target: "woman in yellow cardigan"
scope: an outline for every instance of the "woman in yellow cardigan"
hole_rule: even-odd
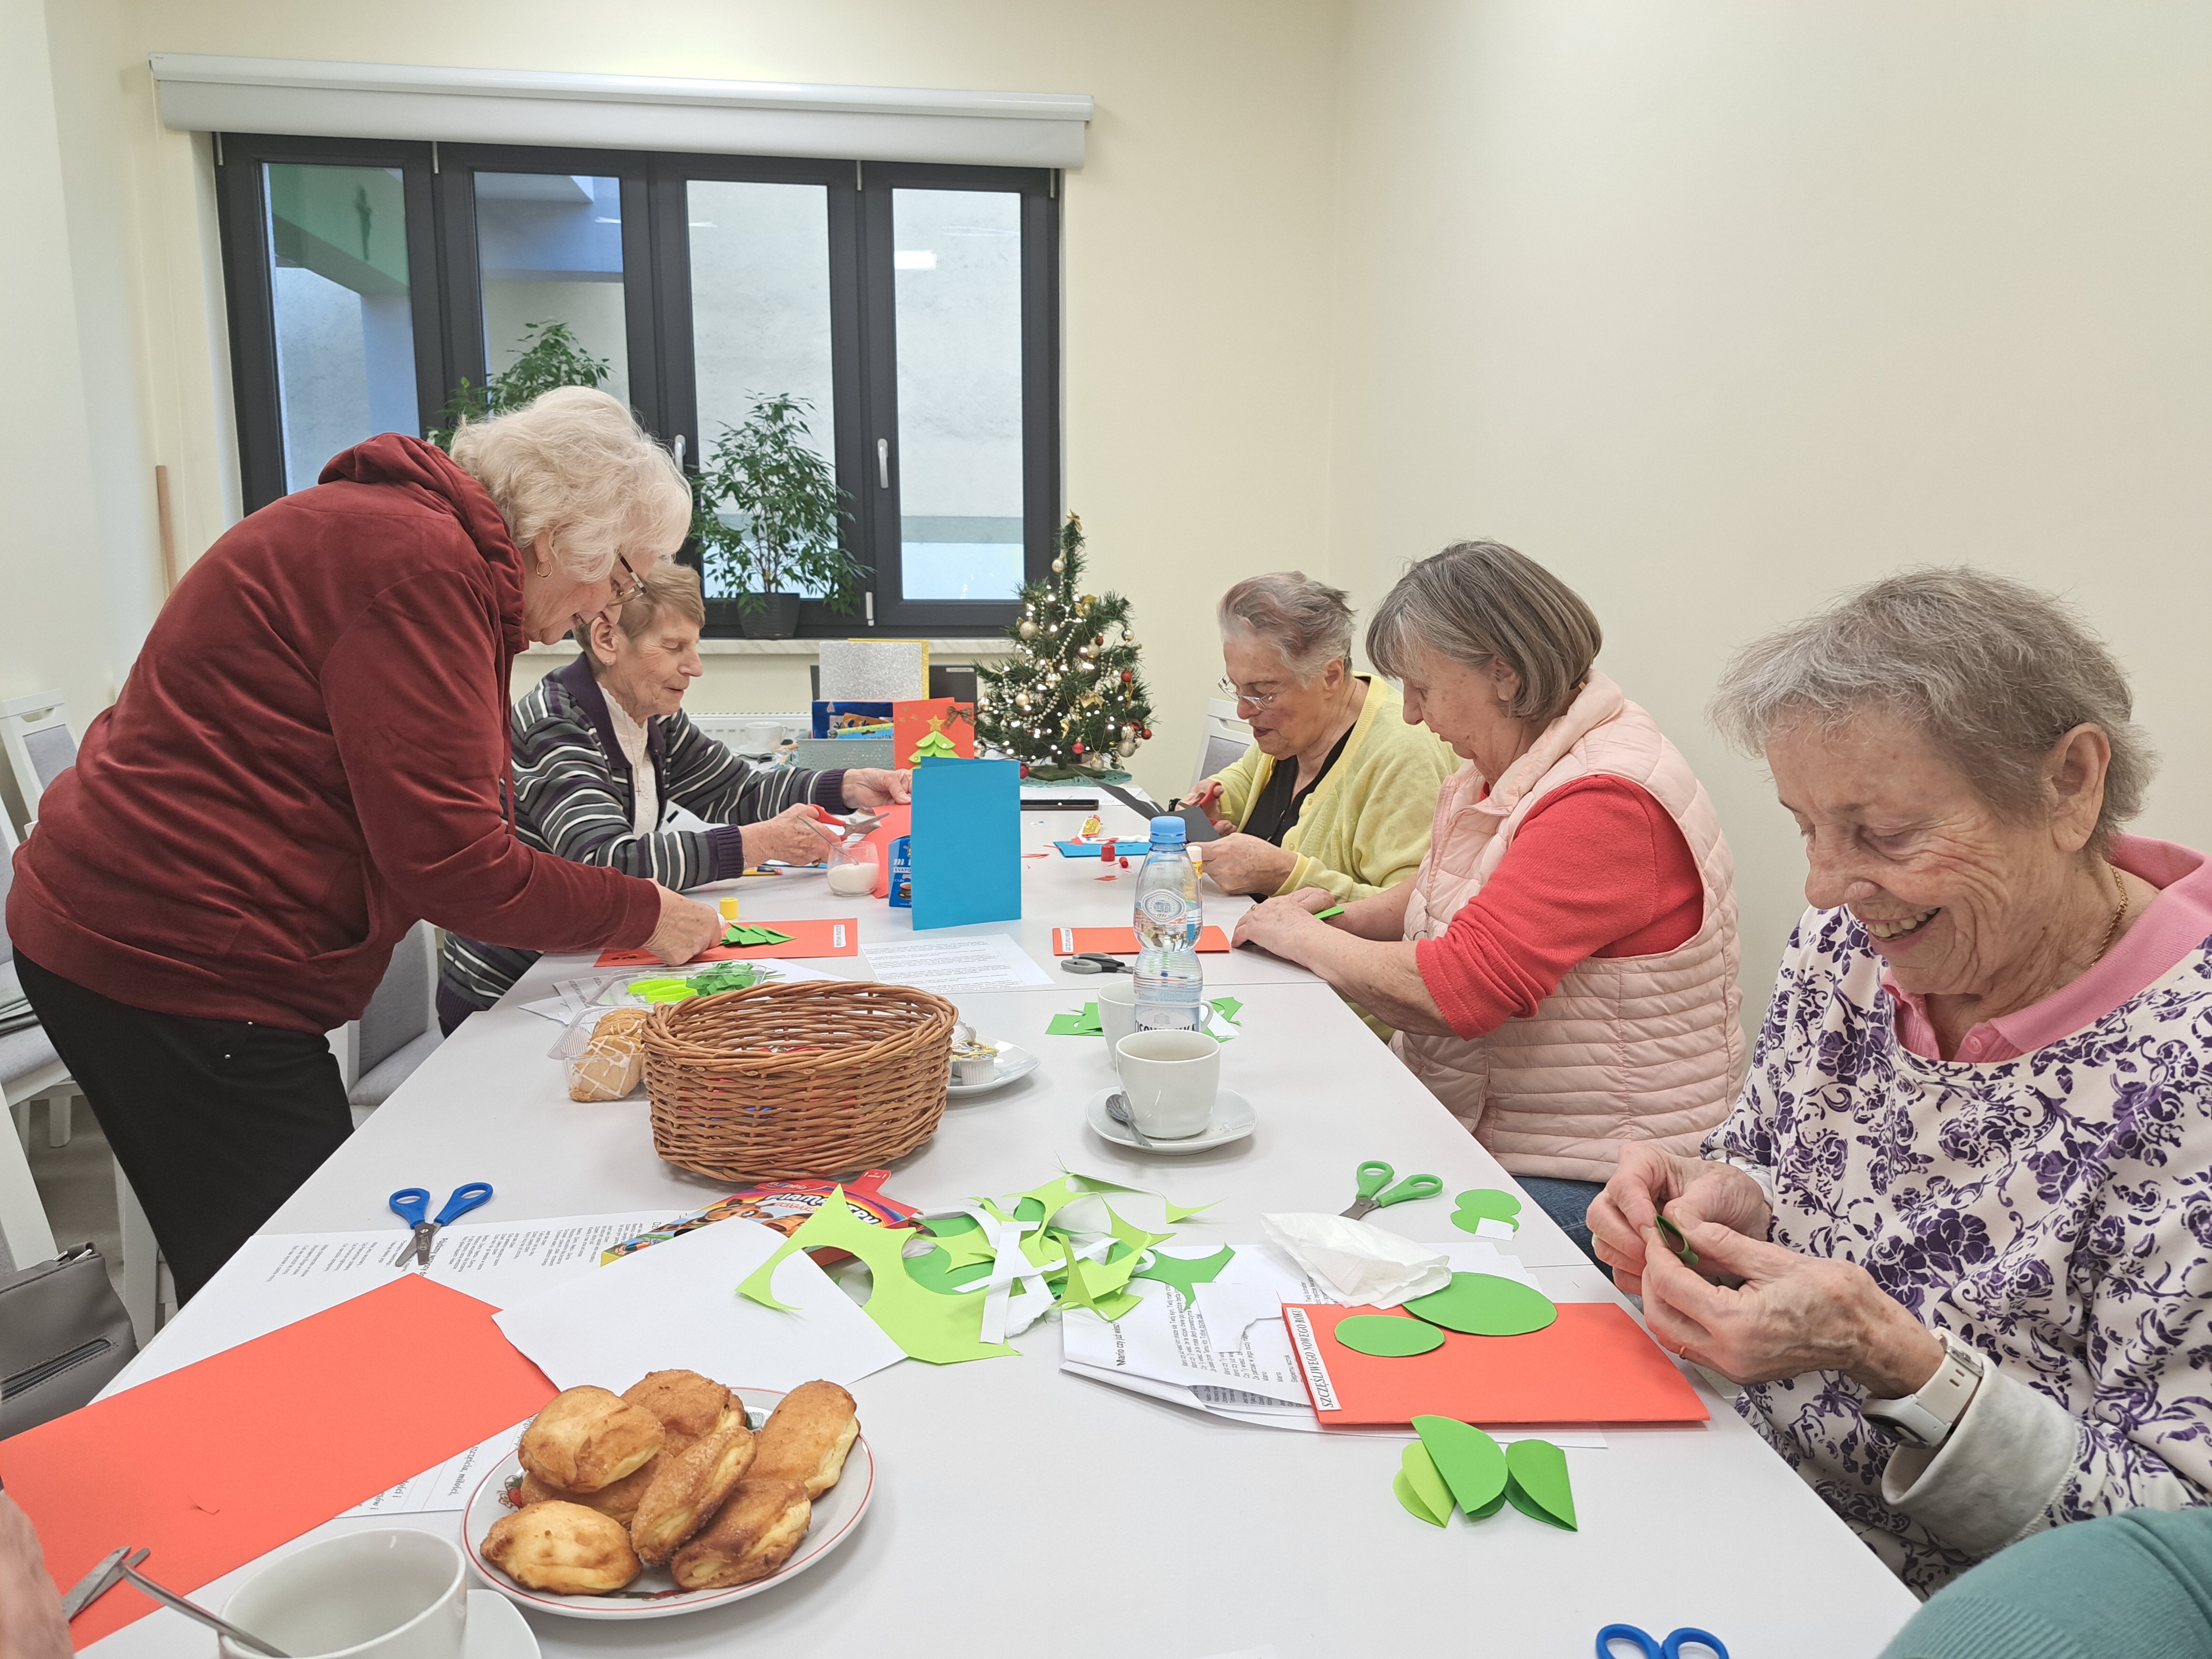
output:
[[[1253,729],[1255,744],[1218,777],[1205,780],[1185,804],[1207,806],[1224,837],[1203,848],[1204,872],[1225,891],[1269,896],[1321,886],[1345,902],[1370,896],[1413,874],[1426,852],[1439,787],[1459,763],[1451,749],[1421,726],[1406,724],[1399,692],[1386,682],[1352,673],[1350,650],[1353,616],[1343,592],[1290,571],[1255,577],[1232,586],[1218,606],[1228,685]]]

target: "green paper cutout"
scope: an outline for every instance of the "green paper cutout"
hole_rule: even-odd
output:
[[[1048,1022],[1046,1034],[1058,1036],[1103,1036],[1103,1027],[1097,1013],[1096,1003],[1088,1004],[1079,1012],[1053,1016]]]
[[[1681,1229],[1669,1218],[1662,1214],[1654,1216],[1657,1226],[1685,1265],[1696,1266],[1698,1259],[1693,1249],[1690,1247]]]
[[[1426,1322],[1389,1315],[1359,1315],[1340,1319],[1333,1330],[1334,1340],[1350,1351],[1374,1357],[1411,1357],[1434,1351],[1444,1344],[1443,1332]]]
[[[1342,904],[1338,904],[1315,913],[1315,919],[1318,921],[1326,921],[1344,913],[1348,906]]]
[[[1446,1289],[1403,1304],[1407,1313],[1449,1329],[1481,1336],[1511,1336],[1532,1333],[1552,1325],[1559,1316],[1556,1305],[1540,1293],[1515,1280],[1485,1273],[1454,1273]]]
[[[1084,1183],[1085,1195],[1106,1192],[1123,1192],[1160,1197],[1164,1205],[1164,1218],[1169,1224],[1177,1224],[1220,1203],[1218,1200],[1195,1206],[1181,1206],[1168,1200],[1164,1194],[1152,1193],[1151,1189],[1133,1187],[1081,1172],[1067,1171],[1069,1178]]]
[[[1064,1174],[1020,1194],[1015,1211],[1024,1221],[1034,1221],[1048,1224],[1069,1203],[1086,1194]],[[1024,1213],[1024,1207],[1033,1202],[1038,1206],[1035,1215]]]
[[[974,1217],[964,1213],[921,1217],[917,1218],[915,1224],[932,1236],[941,1239],[971,1231],[981,1231],[980,1224]]]
[[[994,1264],[988,1260],[957,1265],[946,1251],[940,1249],[923,1256],[903,1258],[908,1276],[926,1288],[942,1295],[954,1295],[960,1285],[989,1276]]]
[[[1425,1506],[1419,1492],[1409,1481],[1407,1474],[1401,1471],[1393,1477],[1392,1490],[1403,1508],[1416,1517],[1438,1528],[1447,1525],[1449,1512],[1448,1507],[1442,1516],[1433,1513]]]
[[[1561,1449],[1542,1439],[1520,1439],[1506,1449],[1505,1458],[1510,1478],[1506,1494],[1516,1508],[1528,1515],[1568,1530],[1578,1530],[1566,1462]]]
[[[1509,1468],[1505,1452],[1492,1437],[1480,1429],[1449,1418],[1425,1414],[1410,1419],[1421,1443],[1461,1508],[1472,1517],[1492,1512],[1509,1480]]]
[[[1484,1188],[1468,1191],[1456,1195],[1456,1208],[1449,1218],[1459,1229],[1472,1233],[1479,1232],[1479,1221],[1489,1218],[1512,1225],[1517,1231],[1517,1218],[1522,1205],[1520,1198],[1504,1190]]]
[[[1240,1024],[1239,1016],[1243,1005],[1240,1000],[1232,997],[1218,997],[1212,1000],[1212,1006],[1224,1019],[1232,1024]]]
[[[1501,1491],[1498,1495],[1478,1510],[1468,1515],[1468,1521],[1474,1521],[1486,1519],[1496,1515],[1507,1504],[1508,1492]],[[1510,1478],[1507,1486],[1510,1486]]]
[[[842,1184],[761,1267],[738,1285],[738,1293],[763,1305],[785,1312],[796,1311],[774,1299],[771,1287],[775,1269],[793,1251],[826,1247],[845,1249],[868,1265],[873,1285],[864,1310],[908,1356],[938,1364],[1013,1354],[1018,1351],[1004,1344],[986,1344],[979,1339],[985,1296],[942,1297],[912,1278],[901,1253],[911,1234],[905,1229],[890,1229],[861,1220],[844,1200]]]
[[[724,945],[746,947],[789,942],[794,937],[763,925],[732,923],[725,931],[721,941]]]
[[[1121,1318],[1139,1304],[1139,1299],[1124,1290],[1141,1255],[1133,1251],[1118,1261],[1095,1263],[1080,1259],[1072,1241],[1063,1245],[1066,1282],[1054,1307],[1084,1306],[1110,1321]]]
[[[1165,1256],[1155,1251],[1152,1266],[1139,1270],[1132,1276],[1146,1278],[1171,1285],[1182,1293],[1187,1304],[1194,1304],[1196,1285],[1213,1280],[1235,1256],[1234,1248],[1225,1245],[1212,1256],[1197,1259]]]
[[[1109,1219],[1109,1232],[1119,1243],[1139,1253],[1150,1249],[1155,1244],[1169,1242],[1175,1237],[1172,1233],[1154,1234],[1124,1220],[1114,1211],[1109,1204],[1103,1204]]]
[[[1453,1496],[1425,1446],[1418,1442],[1405,1447],[1401,1454],[1401,1469],[1393,1483],[1404,1482],[1437,1524],[1442,1527],[1448,1520],[1454,1504]]]

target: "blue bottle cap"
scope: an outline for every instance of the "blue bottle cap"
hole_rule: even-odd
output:
[[[1183,845],[1187,838],[1187,827],[1181,817],[1164,816],[1152,817],[1150,844],[1154,847]]]

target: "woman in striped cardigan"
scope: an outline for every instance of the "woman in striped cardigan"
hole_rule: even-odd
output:
[[[907,800],[910,775],[877,769],[772,769],[756,767],[699,730],[680,709],[690,681],[703,672],[696,648],[705,614],[696,572],[665,560],[641,580],[641,591],[619,610],[594,616],[577,661],[550,673],[513,708],[511,732],[517,787],[516,832],[527,845],[573,861],[604,866],[680,890],[735,877],[765,860],[817,863],[826,843],[813,826],[830,813]],[[490,1007],[536,959],[537,952],[448,933],[443,951],[437,1001],[441,1027],[448,1034],[473,1012]],[[661,829],[671,807],[680,805],[710,826],[703,830]]]

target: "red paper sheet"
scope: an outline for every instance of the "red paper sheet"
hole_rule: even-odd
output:
[[[1391,1358],[1364,1355],[1336,1343],[1332,1334],[1340,1319],[1382,1311],[1370,1307],[1285,1305],[1285,1316],[1317,1416],[1324,1426],[1407,1424],[1415,1415],[1435,1414],[1480,1425],[1705,1422],[1709,1411],[1685,1376],[1626,1312],[1613,1304],[1560,1304],[1558,1321],[1542,1331],[1511,1337],[1486,1337],[1447,1332],[1443,1346],[1422,1355]]]
[[[792,936],[787,943],[746,946],[714,946],[693,960],[699,962],[780,958],[797,959],[849,956],[857,953],[857,920],[851,918],[823,920],[763,921],[750,924],[767,927]],[[641,950],[607,950],[599,957],[596,966],[664,966],[651,951]]]
[[[1052,931],[1053,951],[1055,956],[1090,953],[1134,956],[1140,951],[1133,927],[1054,927]],[[1200,953],[1218,953],[1231,949],[1229,936],[1218,927],[1203,926],[1194,949]]]
[[[935,729],[952,744],[957,757],[975,758],[974,706],[949,697],[893,702],[893,765],[904,769],[914,765],[916,746],[932,733],[932,720],[938,721]]]
[[[147,1573],[185,1595],[536,1413],[556,1390],[494,1325],[493,1307],[409,1272],[386,1287],[0,1442],[0,1478],[39,1529],[49,1571],[64,1589],[121,1545],[150,1548]],[[81,1648],[154,1610],[156,1604],[125,1583],[73,1621],[71,1637]]]

